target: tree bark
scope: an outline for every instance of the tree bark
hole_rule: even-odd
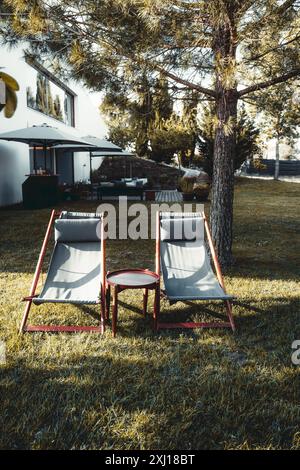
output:
[[[236,51],[236,38],[233,21],[223,24],[215,33],[214,50],[217,61],[216,91],[217,95],[216,104],[216,112],[217,120],[214,143],[213,174],[211,212],[210,216],[212,235],[213,239],[220,263],[223,268],[229,267],[232,262],[232,236],[233,214],[234,174],[234,160],[236,149],[236,133],[237,111],[238,95],[234,73],[234,67],[229,66],[234,64]]]
[[[237,114],[237,97],[236,90],[228,90],[222,94],[216,105],[216,110],[219,123],[215,133],[214,148],[213,177],[211,211],[211,225],[212,235],[220,263],[223,268],[230,266],[232,262],[232,236],[233,214],[234,174],[234,158],[236,150],[236,134],[235,130]],[[231,129],[227,130],[223,123],[229,121]]]

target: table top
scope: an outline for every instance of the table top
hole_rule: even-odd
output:
[[[144,269],[125,269],[121,270],[118,270],[107,274],[107,280],[108,284],[113,285],[117,285],[125,287],[137,288],[141,288],[149,286],[154,284],[159,281],[159,275],[151,271]]]

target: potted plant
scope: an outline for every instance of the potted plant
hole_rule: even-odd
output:
[[[179,182],[179,186],[182,193],[183,200],[188,201],[190,201],[194,199],[194,194],[193,189],[195,178],[187,177],[182,177]]]

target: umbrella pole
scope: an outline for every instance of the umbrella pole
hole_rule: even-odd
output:
[[[44,143],[44,161],[45,171],[45,173],[47,169],[47,165],[46,152],[46,143]]]
[[[36,162],[36,147],[34,144],[33,149],[33,173],[35,174],[37,173]]]
[[[56,163],[56,150],[52,148],[52,152],[53,164],[53,174],[55,175],[57,174]]]

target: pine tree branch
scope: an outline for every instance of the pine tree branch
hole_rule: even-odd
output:
[[[168,71],[164,69],[161,66],[157,65],[153,67],[162,74],[167,77],[175,81],[176,82],[186,86],[187,88],[192,89],[204,94],[213,98],[217,98],[217,92],[211,89],[206,88],[202,86],[181,78],[171,72]]]
[[[253,23],[251,22],[246,25],[247,26],[240,31],[239,32],[240,36],[242,37],[250,27],[255,27],[257,31],[265,25],[272,21],[274,22],[274,18],[283,16],[289,8],[295,5],[297,8],[298,4],[298,0],[286,0],[285,2],[271,10],[266,14],[264,15],[258,20]]]
[[[252,85],[238,92],[238,97],[240,98],[245,95],[256,91],[264,89],[276,84],[285,82],[290,79],[300,76],[300,68],[297,68],[287,73],[269,80]]]
[[[258,60],[267,55],[288,45],[289,45],[295,41],[297,41],[299,38],[300,40],[300,34],[298,35],[288,41],[270,49],[262,53],[252,57],[250,57],[247,59],[245,59],[245,62],[250,62]]]
[[[286,0],[285,2],[278,7],[276,12],[280,14],[284,13],[284,12],[296,3],[297,3],[297,0]]]

